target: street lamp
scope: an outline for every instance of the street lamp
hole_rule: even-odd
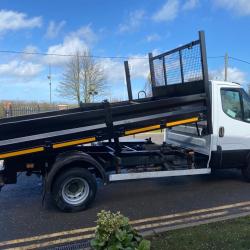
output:
[[[97,91],[89,91],[89,95],[92,96],[92,102],[94,102],[94,96],[99,94],[98,93]]]
[[[90,84],[90,86],[89,95],[92,96],[92,102],[94,102],[94,96],[97,95],[98,95],[98,93],[95,89],[95,86],[92,84]]]
[[[52,86],[51,79],[51,65],[49,65],[49,73],[48,78],[49,82],[50,96],[50,105],[52,102],[52,95],[51,84]]]

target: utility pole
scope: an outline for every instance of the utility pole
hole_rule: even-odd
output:
[[[229,80],[228,79],[228,53],[226,53],[225,56],[225,81]]]
[[[48,77],[49,83],[50,99],[50,105],[52,102],[52,95],[51,84],[52,86],[51,81],[51,66],[49,63],[49,73]]]

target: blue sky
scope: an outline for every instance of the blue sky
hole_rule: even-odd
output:
[[[135,60],[134,57],[145,57],[149,51],[162,52],[188,42],[197,38],[197,30],[205,30],[208,56],[223,56],[227,51],[230,56],[250,61],[250,37],[249,33],[250,21],[250,1],[246,0],[146,0],[142,1],[126,0],[93,0],[89,1],[85,0],[66,1],[32,0],[0,0],[0,50],[8,50],[65,54],[71,54],[77,50],[90,49],[93,55],[104,56],[127,56],[131,57],[133,88],[135,94],[141,89],[148,70],[147,60]],[[67,59],[60,57],[29,56],[0,53],[0,99],[45,101],[49,101],[48,82],[47,77],[50,63],[52,72],[53,100],[59,102],[68,102],[57,95],[56,88],[61,79],[61,75]],[[109,97],[126,98],[122,59],[98,59],[106,71],[110,87],[108,91]],[[245,84],[250,82],[250,65],[231,60],[229,62],[229,76],[231,80],[240,82]],[[209,58],[208,60],[211,77],[218,79],[223,78],[223,58]]]

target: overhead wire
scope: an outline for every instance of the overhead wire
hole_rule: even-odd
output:
[[[76,55],[72,54],[62,54],[54,53],[36,52],[28,52],[24,51],[6,50],[0,50],[0,53],[13,54],[18,54],[33,55],[50,56],[55,56],[68,57],[72,57]],[[108,56],[90,55],[81,55],[80,53],[79,57],[92,58],[109,59],[147,59],[147,57],[142,57],[124,56]]]
[[[36,52],[19,51],[11,50],[0,50],[0,53],[13,54],[18,54],[31,55],[50,56],[70,57],[76,56],[73,54],[62,54],[54,53]],[[79,55],[79,57],[91,58],[110,59],[132,59],[145,60],[149,59],[145,56],[146,57],[123,56],[108,56],[90,55]],[[222,58],[225,56],[208,56],[209,59],[217,59]]]
[[[229,60],[230,59],[244,63],[249,64],[250,66],[250,62],[248,61],[237,58],[229,56]]]

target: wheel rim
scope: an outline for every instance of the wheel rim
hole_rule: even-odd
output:
[[[63,186],[62,191],[62,196],[65,202],[71,205],[79,205],[87,199],[90,190],[88,182],[85,179],[81,178],[77,177],[79,178],[72,178],[66,181]]]

